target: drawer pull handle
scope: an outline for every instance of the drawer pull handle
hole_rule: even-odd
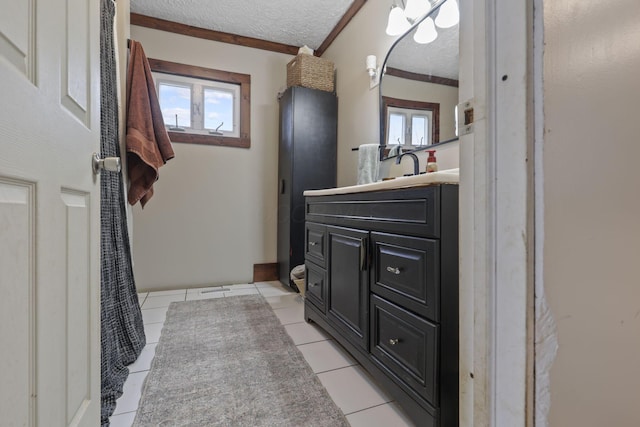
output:
[[[309,286],[311,288],[318,286],[318,283],[310,283]]]
[[[386,269],[387,271],[396,275],[399,275],[400,273],[400,269],[397,267],[392,267],[388,266]]]
[[[308,243],[310,244],[308,245],[312,246],[316,246],[317,244],[317,242],[313,241]]]
[[[393,346],[394,345],[398,344],[399,343],[399,339],[389,339],[389,344]]]

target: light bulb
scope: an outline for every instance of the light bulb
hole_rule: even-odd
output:
[[[420,23],[414,35],[414,41],[421,44],[426,44],[434,41],[438,36],[438,34],[435,28],[434,22],[432,18],[428,17]]]
[[[403,11],[400,7],[394,5],[391,10],[389,14],[388,20],[388,24],[386,29],[386,33],[391,36],[396,36],[405,33],[409,29],[411,25],[407,20]]]
[[[450,28],[459,23],[459,10],[457,5],[456,0],[447,0],[439,9],[438,15],[435,20],[436,25],[441,28]]]
[[[408,0],[406,7],[404,11],[406,18],[410,19],[413,21],[429,12],[431,5],[428,0]]]

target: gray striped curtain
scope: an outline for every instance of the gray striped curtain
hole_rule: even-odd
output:
[[[146,343],[141,315],[133,273],[127,223],[122,173],[103,171],[100,176],[101,188],[101,404],[101,426],[108,426],[110,416],[115,408],[117,398],[121,396],[123,385],[129,373],[127,366],[135,361]],[[120,157],[120,151],[118,133],[118,117],[116,67],[113,30],[115,7],[113,0],[101,0],[101,30],[100,39],[101,61],[101,151],[102,157]]]

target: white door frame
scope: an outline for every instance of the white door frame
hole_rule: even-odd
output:
[[[529,93],[531,79],[530,48],[533,9],[530,0],[460,0],[461,12],[460,99],[474,101],[474,132],[460,137],[460,259],[460,426],[525,426],[529,421],[531,378],[532,335],[527,329],[532,317],[532,272],[530,268],[532,241],[532,167],[528,160],[531,145],[530,119],[532,112]]]

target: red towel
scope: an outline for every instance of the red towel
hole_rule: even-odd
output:
[[[158,169],[175,156],[165,127],[150,68],[140,42],[131,40],[129,61],[127,73],[127,93],[126,146],[129,178],[130,184],[128,195],[128,202],[132,205],[139,201],[143,208],[153,194],[153,185],[158,178]]]

